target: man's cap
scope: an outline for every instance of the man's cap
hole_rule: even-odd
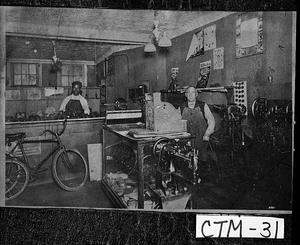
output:
[[[82,83],[79,81],[75,81],[72,83],[72,87],[74,87],[76,85],[80,86],[81,87],[82,87]]]

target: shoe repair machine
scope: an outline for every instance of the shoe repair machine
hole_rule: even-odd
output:
[[[188,137],[180,140],[175,136],[182,134],[189,136],[191,135],[187,133],[187,125],[186,120],[181,120],[181,113],[179,108],[177,109],[170,103],[161,101],[161,93],[145,94],[145,104],[146,130],[161,136],[154,144],[151,152],[158,162],[156,170],[156,188],[161,189],[164,195],[168,196],[170,190],[175,196],[188,190],[187,185],[196,185],[197,181],[196,171],[198,167],[198,155],[195,149],[192,148],[191,143],[192,137]]]

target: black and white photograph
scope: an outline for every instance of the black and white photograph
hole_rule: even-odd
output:
[[[0,53],[1,57],[0,104],[1,129],[0,206],[11,212],[21,210],[61,210],[60,212],[81,212],[108,211],[117,219],[118,213],[135,214],[128,223],[119,216],[124,230],[141,230],[132,223],[139,213],[143,215],[189,214],[193,228],[188,241],[177,241],[166,234],[145,233],[139,242],[122,234],[119,241],[109,237],[97,242],[91,238],[83,242],[70,240],[71,235],[64,241],[56,235],[54,244],[144,244],[151,237],[153,244],[167,244],[168,238],[174,244],[200,244],[222,238],[236,238],[237,244],[247,238],[254,241],[291,239],[291,220],[294,191],[294,156],[296,52],[296,11],[212,11],[188,8],[155,8],[154,1],[149,1],[148,8],[112,8],[106,7],[82,8],[58,6],[0,6]],[[191,56],[191,47],[195,33],[202,33],[202,54]],[[176,67],[176,86],[168,89]],[[42,242],[32,244],[52,244],[44,237]],[[229,221],[221,225],[223,216],[230,217]],[[14,244],[2,237],[4,244]],[[164,232],[174,232],[165,227]]]

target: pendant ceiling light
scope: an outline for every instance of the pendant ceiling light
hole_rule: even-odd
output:
[[[167,37],[165,31],[162,37],[162,38],[159,39],[158,44],[159,47],[171,47],[172,45],[172,44],[171,40]]]
[[[171,47],[172,45],[172,44],[171,40],[167,37],[166,32],[163,32],[163,36],[161,33],[162,33],[160,29],[158,27],[158,23],[159,23],[156,19],[153,23],[155,28],[154,29],[149,37],[149,42],[145,45],[144,50],[146,52],[155,52],[156,50],[155,44],[156,42],[159,47],[164,48]]]
[[[148,43],[146,44],[144,48],[144,52],[151,53],[156,51],[156,48],[152,41],[152,35],[150,35]]]
[[[52,58],[52,62],[50,67],[50,71],[53,72],[55,72],[62,69],[63,64],[62,63],[57,56],[56,53],[55,41],[51,41],[53,45],[53,48],[54,54]]]

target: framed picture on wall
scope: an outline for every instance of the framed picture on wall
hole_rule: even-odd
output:
[[[251,12],[249,13],[245,13],[237,15],[236,24],[236,58],[240,58],[253,55],[263,53],[263,12]]]

